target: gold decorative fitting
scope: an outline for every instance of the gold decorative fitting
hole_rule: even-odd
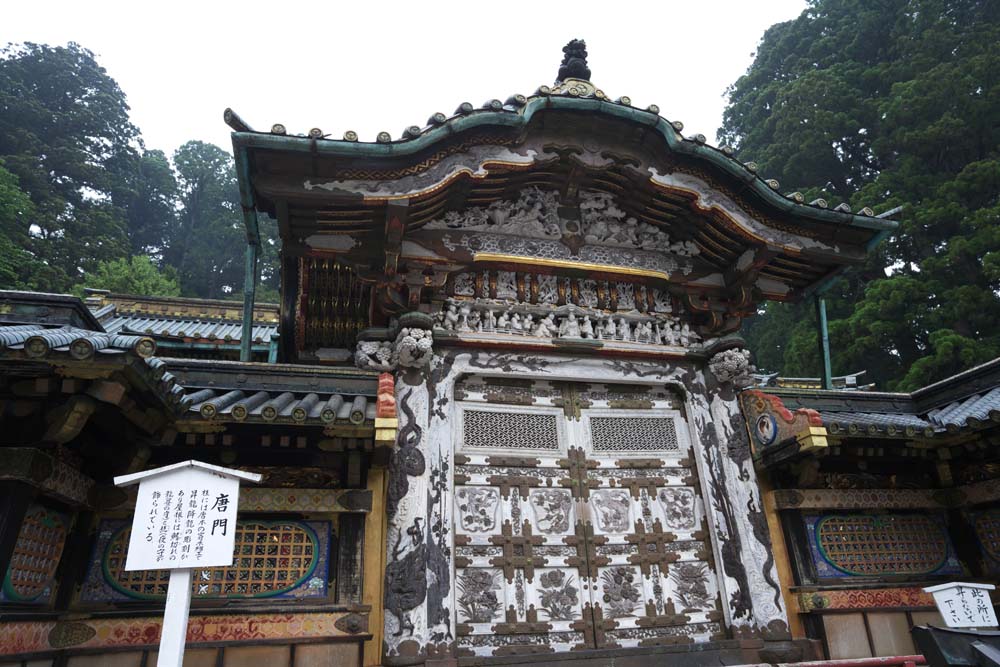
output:
[[[313,139],[323,138],[323,131],[319,128],[313,128],[309,130],[308,136]]]
[[[758,164],[756,162],[750,161],[743,164],[748,171],[755,172],[756,172],[758,168]]]
[[[623,105],[630,106],[631,106],[631,101],[630,97],[626,96],[622,96],[617,99],[618,103]]]
[[[728,156],[733,156],[734,152],[733,148],[727,145],[724,145],[720,147],[721,151]]]
[[[822,209],[826,209],[828,207],[828,203],[825,199],[819,198],[810,202],[810,205],[815,206]]]
[[[607,96],[602,89],[595,89],[594,94],[595,97],[602,100],[607,100]]]
[[[871,208],[866,206],[861,209],[857,214],[869,217],[874,217],[874,212]]]
[[[672,121],[671,125],[675,131],[679,133],[683,130],[684,126],[684,123],[680,121]]]
[[[343,138],[345,141],[354,142],[358,141],[358,135],[355,131],[349,130],[344,133]]]
[[[804,202],[804,196],[799,192],[794,192],[786,196],[799,204]]]
[[[421,133],[421,128],[415,125],[407,127],[404,132],[404,136],[408,138],[413,138],[418,137]]]
[[[659,106],[655,104],[650,104],[649,106],[648,104],[646,111],[647,111],[654,114],[659,114],[660,110]]]
[[[777,190],[780,186],[780,184],[778,180],[774,179],[767,179],[766,182],[769,187],[774,190]]]
[[[796,440],[799,444],[801,452],[808,452],[826,448],[828,445],[826,428],[822,427],[811,426],[795,435]]]
[[[378,133],[377,138],[377,143],[387,143],[391,142],[391,135],[387,132],[383,131]]]
[[[702,144],[706,144],[707,139],[704,134],[695,134],[693,138],[696,143]]]
[[[495,253],[486,253],[476,252],[473,259],[474,262],[493,262],[532,266],[546,266],[555,268],[574,269],[584,271],[595,271],[607,274],[652,277],[667,280],[669,276],[668,272],[661,271],[575,261],[570,260],[544,259]]]
[[[541,85],[536,91],[536,95],[543,96],[547,96],[551,94],[551,88],[546,85]]]
[[[286,127],[282,124],[278,123],[273,125],[272,124],[271,133],[277,135],[286,135]]]

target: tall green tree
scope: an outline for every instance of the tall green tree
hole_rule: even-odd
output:
[[[872,254],[866,265],[845,274],[828,292],[834,372],[867,369],[883,388],[909,390],[1000,355],[1000,51],[1000,4],[986,0],[813,0],[797,19],[772,26],[764,35],[750,70],[731,87],[719,140],[736,148],[741,158],[760,162],[762,172],[781,181],[783,188],[881,210],[904,205],[899,231]],[[819,367],[812,305],[788,306],[769,304],[744,329],[762,367],[789,375],[817,374]]]
[[[126,215],[140,142],[138,129],[130,122],[125,96],[112,78],[97,63],[92,53],[76,44],[54,47],[29,43],[0,49],[0,156],[6,168],[18,178],[20,189],[29,195],[34,211],[25,233],[29,233],[26,249],[46,267],[46,276],[28,276],[29,281],[46,283],[38,286],[52,291],[69,289],[86,270],[94,268],[99,261],[126,255],[129,243]]]
[[[40,265],[27,249],[29,245],[29,226],[34,214],[34,207],[28,194],[21,190],[16,176],[2,166],[0,160],[0,289],[31,289],[36,287],[32,279],[44,274],[45,265]]]
[[[137,162],[136,169],[130,182],[129,200],[126,211],[130,249],[133,254],[150,254],[158,257],[162,256],[166,241],[176,217],[175,207],[177,203],[178,189],[175,173],[166,155],[161,150],[145,150]]]
[[[232,157],[217,146],[199,141],[190,141],[178,148],[173,157],[178,182],[179,204],[176,221],[169,231],[163,256],[165,263],[176,268],[184,295],[210,298],[229,298],[243,286],[245,236],[242,227],[238,189]]]

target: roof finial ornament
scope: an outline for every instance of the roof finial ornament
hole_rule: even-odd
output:
[[[585,40],[573,39],[563,47],[564,57],[558,72],[556,83],[557,85],[568,79],[578,79],[586,81],[590,81],[591,71],[587,64],[587,53]]]

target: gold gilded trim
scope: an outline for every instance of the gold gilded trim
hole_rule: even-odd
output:
[[[566,260],[524,257],[520,256],[496,253],[488,253],[476,252],[473,258],[473,262],[501,262],[521,265],[538,266],[599,272],[620,275],[649,277],[669,280],[668,272],[648,269],[644,269]]]

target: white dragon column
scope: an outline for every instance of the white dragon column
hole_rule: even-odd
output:
[[[752,459],[748,432],[737,398],[738,391],[751,383],[750,353],[746,350],[731,348],[715,354],[709,361],[706,372],[699,371],[701,390],[694,391],[692,398],[695,405],[694,424],[701,442],[701,454],[708,478],[706,493],[713,517],[716,555],[720,570],[726,619],[734,637],[762,639],[765,643],[764,652],[779,661],[795,660],[800,651],[792,644],[771,544],[767,521]]]
[[[450,655],[452,619],[448,604],[451,594],[451,544],[448,493],[450,478],[448,455],[441,452],[431,436],[436,387],[434,374],[441,361],[433,356],[432,319],[421,313],[409,313],[400,318],[394,342],[359,343],[356,361],[363,367],[394,370],[399,427],[396,443],[388,466],[386,563],[383,662],[387,665],[419,665],[434,657]]]

